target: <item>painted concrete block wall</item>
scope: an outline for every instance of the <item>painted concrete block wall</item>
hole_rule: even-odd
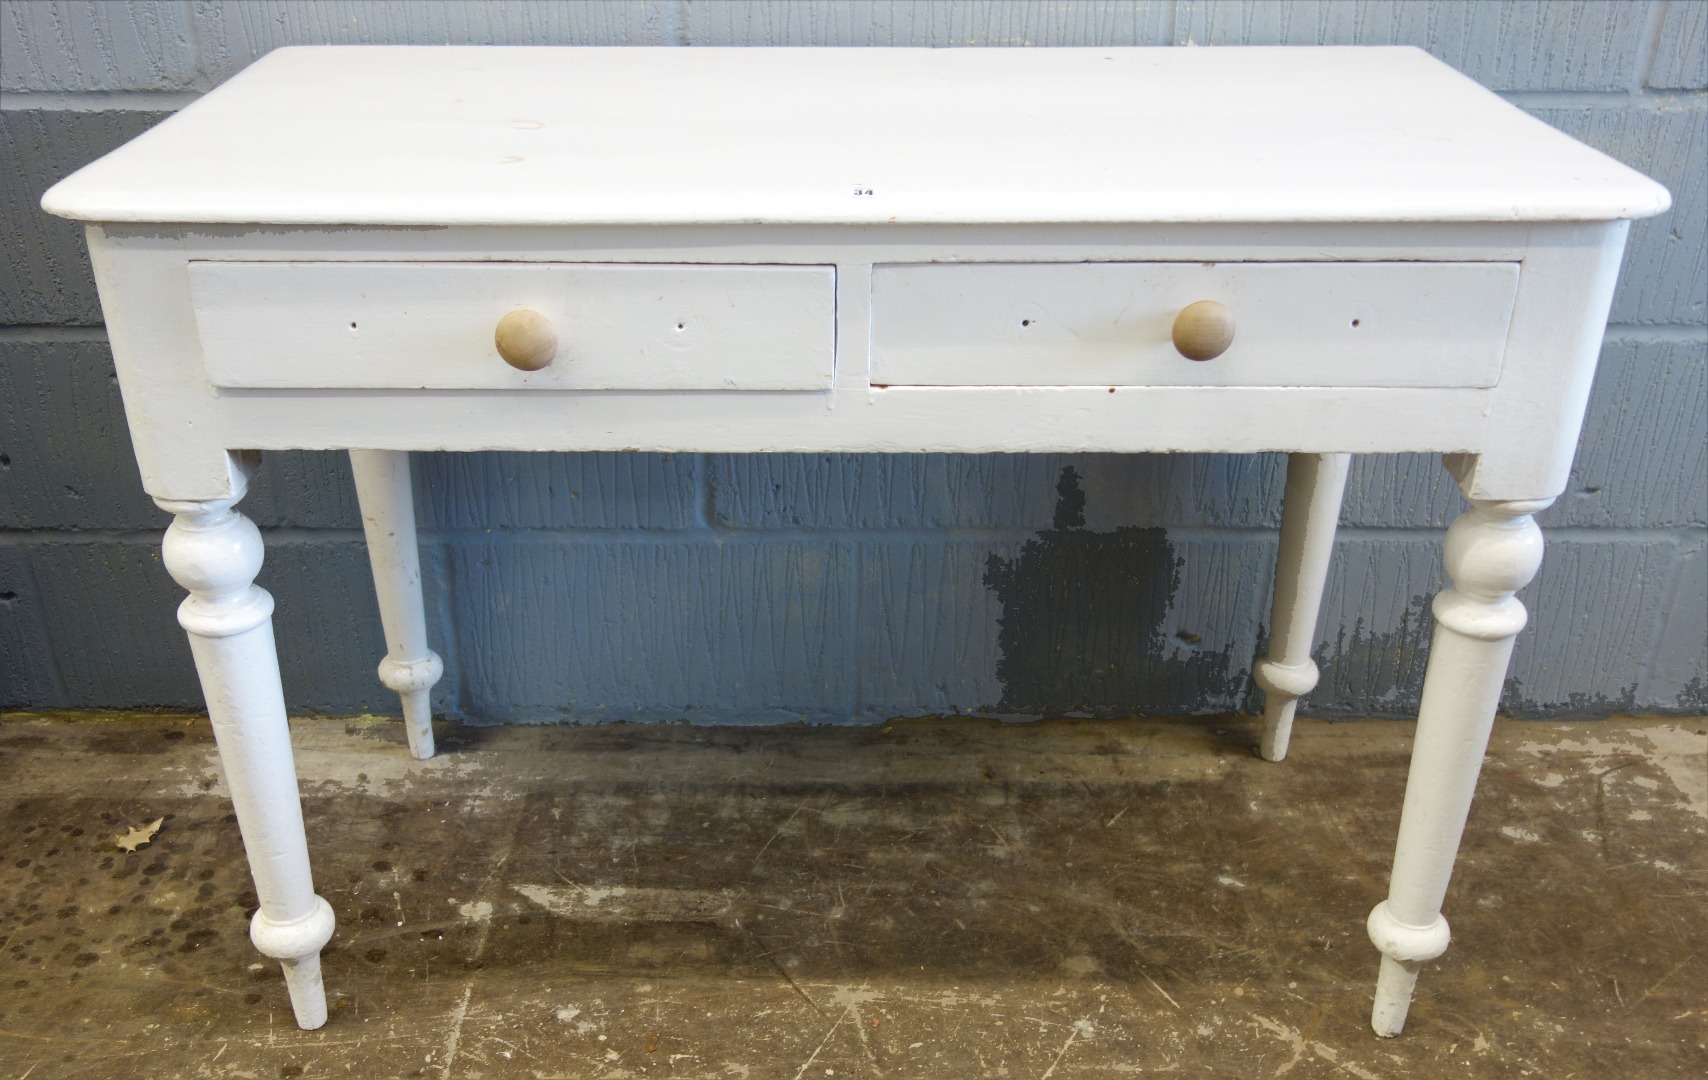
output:
[[[79,231],[35,207],[48,184],[161,119],[275,46],[301,43],[1020,46],[1415,43],[1552,123],[1665,182],[1676,208],[1635,228],[1570,489],[1543,518],[1550,544],[1507,691],[1507,708],[1541,716],[1708,708],[1708,0],[661,0],[487,3],[476,0],[0,0],[0,706],[23,707],[197,706],[200,697],[157,550],[165,518],[140,492]],[[1250,707],[1249,666],[1264,640],[1283,462],[1275,456],[416,455],[430,630],[447,663],[439,711],[473,720],[862,720],[945,711],[1106,714],[1206,712]],[[1462,503],[1434,460],[1405,454],[1356,462],[1325,608],[1315,712],[1404,714],[1415,707],[1430,628],[1427,599],[1441,584],[1439,533]],[[372,674],[382,646],[346,463],[339,454],[270,454],[244,509],[265,528],[287,693],[296,709],[395,711]]]

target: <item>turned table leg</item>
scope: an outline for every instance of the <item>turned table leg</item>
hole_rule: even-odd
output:
[[[175,517],[163,543],[164,564],[175,581],[191,593],[179,608],[179,621],[188,634],[257,893],[259,908],[251,923],[251,938],[258,951],[281,961],[297,1021],[303,1029],[316,1029],[326,1022],[327,1012],[319,954],[334,930],[334,912],[314,891],[271,621],[273,598],[252,582],[262,565],[263,544],[255,525],[232,507],[244,493],[241,487],[233,498],[202,501],[155,500]]]
[[[353,450],[349,451],[388,651],[378,668],[382,684],[400,695],[410,750],[414,758],[427,759],[434,755],[430,692],[444,671],[441,658],[428,647],[408,455],[404,451]]]
[[[1441,909],[1506,675],[1514,639],[1527,621],[1526,609],[1514,594],[1535,575],[1542,559],[1542,535],[1531,515],[1552,503],[1551,499],[1497,502],[1477,500],[1448,530],[1444,560],[1452,585],[1437,596],[1433,604],[1435,624],[1387,899],[1373,909],[1366,925],[1372,941],[1383,954],[1372,1014],[1372,1027],[1380,1036],[1397,1036],[1403,1028],[1420,964],[1444,953],[1450,934]]]
[[[1350,461],[1349,454],[1296,453],[1289,456],[1275,584],[1270,653],[1254,667],[1253,678],[1265,693],[1264,723],[1260,752],[1264,760],[1281,761],[1286,754],[1298,698],[1315,687],[1319,675],[1311,653]]]

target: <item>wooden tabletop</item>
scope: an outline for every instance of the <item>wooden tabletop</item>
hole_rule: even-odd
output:
[[[276,51],[141,137],[50,189],[42,203],[49,212],[86,221],[338,225],[803,223],[1493,221],[1607,220],[1655,215],[1671,201],[1662,186],[1539,122],[1416,48],[1086,48],[964,49],[301,47]]]

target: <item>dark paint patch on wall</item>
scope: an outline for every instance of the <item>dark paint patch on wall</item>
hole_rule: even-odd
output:
[[[1304,698],[1300,708],[1314,716],[1390,717],[1416,719],[1434,632],[1430,595],[1414,596],[1393,631],[1372,633],[1360,618],[1350,628],[1342,627],[1330,641],[1323,642],[1313,653],[1320,672],[1318,688]],[[1569,692],[1562,701],[1542,701],[1527,695],[1524,681],[1516,675],[1505,679],[1499,709],[1503,715],[1539,719],[1565,714],[1576,717],[1605,716],[1638,711],[1636,683],[1621,687],[1616,694]],[[1680,709],[1688,709],[1692,703],[1680,698]]]
[[[1678,707],[1681,711],[1693,713],[1708,713],[1708,683],[1698,676],[1690,680],[1679,694],[1677,700]]]
[[[1571,692],[1564,704],[1564,711],[1569,715],[1578,717],[1628,714],[1636,711],[1637,683],[1632,683],[1620,689],[1617,695],[1612,697],[1599,693]],[[1532,719],[1541,719],[1559,715],[1562,710],[1561,704],[1541,702],[1525,696],[1523,680],[1510,676],[1504,683],[1499,711],[1507,715]]]
[[[1313,652],[1320,674],[1317,688],[1303,699],[1301,708],[1312,715],[1333,715],[1414,717],[1421,694],[1433,628],[1429,595],[1414,595],[1392,631],[1372,632],[1361,617],[1349,627],[1341,626]]]
[[[1125,527],[1102,533],[1085,529],[1085,497],[1078,472],[1069,465],[1061,470],[1053,527],[1028,540],[1012,560],[993,553],[987,561],[983,584],[995,593],[1001,605],[997,675],[1004,688],[1001,700],[991,711],[1006,713],[1103,716],[1195,711],[1208,694],[1240,693],[1230,678],[1231,649],[1216,651],[1201,645],[1187,653],[1171,646],[1166,620],[1181,581],[1180,561],[1162,528]]]

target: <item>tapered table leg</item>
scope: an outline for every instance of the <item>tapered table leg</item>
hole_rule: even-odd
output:
[[[414,758],[427,759],[434,755],[430,692],[444,671],[440,656],[428,649],[408,453],[395,451],[353,450],[349,451],[388,651],[378,668],[382,684],[400,695],[410,750]]]
[[[1265,692],[1264,724],[1260,752],[1264,760],[1281,761],[1286,755],[1298,698],[1315,687],[1319,672],[1311,656],[1351,455],[1298,453],[1289,456],[1275,584],[1270,653],[1254,667],[1253,678]]]
[[[1372,941],[1383,954],[1371,1022],[1378,1035],[1394,1037],[1402,1031],[1421,962],[1441,956],[1449,943],[1449,931],[1441,910],[1504,682],[1515,637],[1527,622],[1526,610],[1514,594],[1532,579],[1542,561],[1542,535],[1531,515],[1551,504],[1552,498],[1520,502],[1477,502],[1448,529],[1444,559],[1452,585],[1434,600],[1435,629],[1424,685],[1388,897],[1371,912],[1367,926]]]
[[[171,576],[191,594],[179,608],[179,621],[188,634],[260,904],[251,924],[251,938],[258,951],[281,961],[298,1025],[309,1030],[324,1025],[327,1015],[319,953],[334,932],[332,908],[314,891],[271,621],[273,598],[252,583],[264,559],[261,537],[252,522],[232,508],[242,492],[234,498],[208,501],[155,500],[176,518],[165,534],[162,557]]]

